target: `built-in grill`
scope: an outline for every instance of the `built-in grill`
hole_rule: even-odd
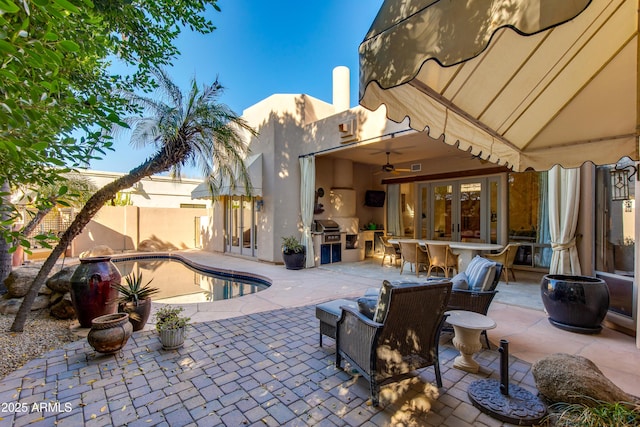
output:
[[[332,220],[323,219],[321,220],[315,220],[315,228],[316,232],[322,233],[323,237],[323,242],[328,243],[341,242],[340,229],[339,224]]]

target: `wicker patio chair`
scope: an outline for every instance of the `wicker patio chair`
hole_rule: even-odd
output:
[[[400,274],[402,274],[405,263],[409,263],[412,267],[415,263],[416,276],[419,276],[420,268],[421,266],[428,267],[429,261],[427,253],[421,249],[418,243],[403,242],[399,241],[401,256],[401,261]]]
[[[454,270],[458,272],[459,255],[452,252],[450,246],[446,244],[428,244],[426,245],[429,261],[429,265],[427,275],[430,275],[432,270],[436,268],[442,269],[446,278],[449,278],[449,272]]]
[[[512,276],[514,281],[517,280],[514,273],[513,268],[514,261],[519,248],[521,246],[520,243],[509,243],[499,254],[486,254],[482,256],[488,259],[502,263],[504,266],[502,272],[504,275],[505,281],[508,286],[509,283],[509,271]]]
[[[340,369],[343,358],[369,382],[371,399],[374,406],[379,405],[379,391],[381,386],[410,377],[414,370],[430,366],[434,367],[437,386],[442,387],[438,350],[439,338],[451,292],[451,281],[433,284],[425,283],[401,283],[397,285],[384,281],[374,318],[371,320],[356,309],[344,307],[336,327],[336,366]]]
[[[496,289],[503,267],[501,263],[496,263],[495,276],[489,287],[485,290],[467,290],[453,289],[451,295],[447,308],[447,310],[462,310],[475,312],[480,314],[487,315],[489,307],[498,291]],[[482,330],[482,335],[484,336],[487,348],[491,350],[491,347],[486,330]],[[442,330],[450,331],[454,329],[449,324],[445,323]]]
[[[392,261],[393,265],[397,265],[397,261],[401,260],[401,252],[399,244],[393,244],[388,241],[390,239],[386,236],[381,237],[384,247],[384,251],[381,265],[385,265],[384,264],[386,257],[389,257],[390,261]]]

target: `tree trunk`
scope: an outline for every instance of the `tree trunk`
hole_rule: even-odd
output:
[[[36,214],[23,229],[22,232],[26,238],[38,225],[39,225],[49,212],[52,212],[53,206],[48,208],[39,210]]]
[[[12,263],[13,255],[9,253],[10,245],[4,238],[0,238],[0,294],[6,293],[7,289],[3,281],[8,277],[12,270]],[[4,207],[9,206],[8,200],[10,196],[3,196],[1,204],[3,208],[0,214],[0,218],[3,223],[8,219],[8,212],[5,211]],[[4,181],[0,189],[1,193],[9,194],[10,192],[8,181]]]
[[[181,157],[174,152],[172,156],[166,155],[172,151],[166,147],[142,165],[130,171],[130,173],[108,184],[96,192],[88,201],[61,237],[58,243],[44,263],[27,292],[11,327],[11,332],[22,332],[32,305],[40,289],[59,258],[77,235],[81,233],[84,228],[99,210],[120,191],[131,187],[142,178],[168,170],[174,162],[181,162],[187,154],[186,151]]]

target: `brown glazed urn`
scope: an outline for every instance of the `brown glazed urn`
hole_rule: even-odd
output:
[[[92,326],[87,337],[88,341],[92,348],[98,352],[108,354],[117,352],[121,350],[127,342],[133,331],[133,327],[129,321],[129,315],[126,313],[117,313],[100,316],[92,320]]]

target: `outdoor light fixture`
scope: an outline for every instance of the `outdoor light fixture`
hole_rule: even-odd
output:
[[[624,211],[630,213],[628,212],[633,212],[633,204],[632,200],[625,200],[623,203],[624,207]]]
[[[619,167],[617,164],[615,168],[610,170],[612,195],[611,199],[614,201],[629,200],[629,183],[635,174],[637,180],[638,178],[638,168],[633,164],[627,164],[629,165]]]

